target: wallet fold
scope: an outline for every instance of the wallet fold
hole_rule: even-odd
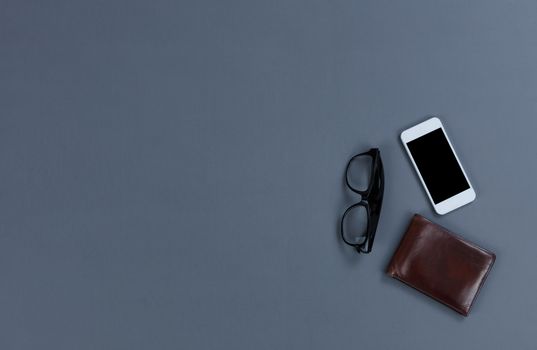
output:
[[[451,308],[461,314],[467,316],[475,299],[495,261],[495,254],[484,249],[452,233],[446,229],[428,220],[421,215],[415,214],[412,219],[410,224],[391,260],[386,273],[394,278],[399,280]]]

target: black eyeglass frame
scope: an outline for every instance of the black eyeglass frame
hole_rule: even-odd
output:
[[[340,233],[342,238],[345,243],[354,247],[360,253],[369,253],[371,252],[380,216],[382,205],[384,190],[384,171],[379,149],[377,148],[371,148],[369,151],[358,154],[352,157],[349,161],[346,168],[345,175],[346,184],[349,189],[361,196],[361,200],[347,208],[341,219],[340,226]],[[365,207],[367,214],[367,224],[365,236],[366,238],[364,242],[358,244],[347,241],[345,237],[344,223],[347,216],[351,211],[360,206]],[[354,159],[361,156],[368,156],[372,157],[372,163],[370,175],[370,180],[367,189],[363,190],[358,189],[352,186],[349,180],[349,169]]]

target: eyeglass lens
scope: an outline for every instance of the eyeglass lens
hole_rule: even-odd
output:
[[[367,190],[368,187],[371,180],[371,170],[373,162],[373,158],[369,155],[360,155],[362,156],[357,156],[350,161],[347,173],[347,179],[350,186],[357,190],[363,191]]]
[[[367,237],[367,232],[368,216],[367,211],[365,207],[361,205],[358,205],[349,210],[343,222],[343,231],[344,239],[349,243],[354,245],[358,245],[362,244],[366,241]]]

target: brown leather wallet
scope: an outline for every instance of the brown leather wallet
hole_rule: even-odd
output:
[[[401,281],[451,308],[464,316],[468,315],[471,307],[495,260],[495,254],[479,247],[450,232],[446,229],[415,213],[408,228],[392,258],[387,270],[388,275]]]

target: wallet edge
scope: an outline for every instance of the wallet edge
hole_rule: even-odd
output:
[[[496,254],[479,246],[472,242],[470,242],[461,236],[452,232],[446,228],[433,222],[432,221],[417,213],[415,213],[412,217],[409,224],[394,253],[386,270],[386,274],[395,279],[414,289],[436,301],[450,308],[465,317],[468,316],[476,299],[494,264],[496,260]],[[402,279],[400,275],[397,272],[395,265],[396,258],[401,254],[401,248],[407,239],[407,234],[414,222],[416,218],[424,220],[442,229],[446,233],[451,235],[464,242],[472,247],[485,253],[490,257],[490,261],[471,302],[467,308],[459,308],[453,305],[449,304],[414,285]]]

